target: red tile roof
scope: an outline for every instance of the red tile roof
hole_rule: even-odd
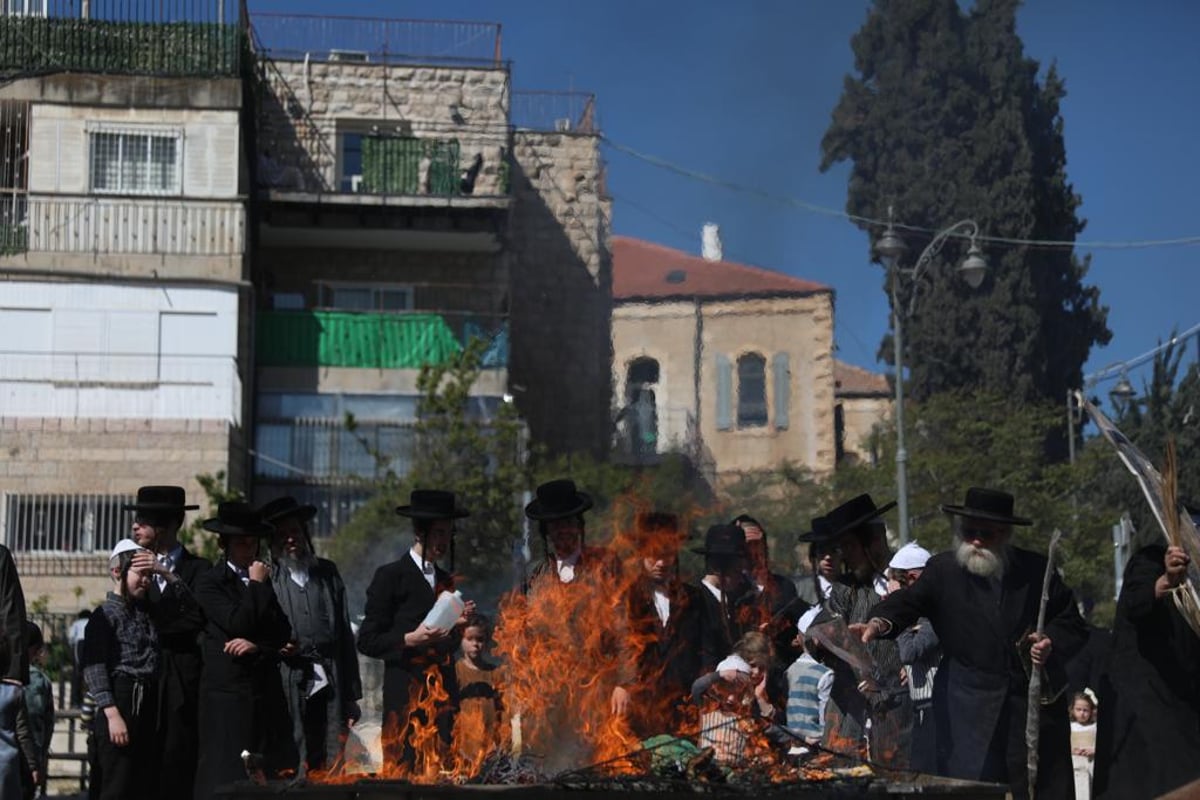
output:
[[[804,295],[833,291],[828,286],[765,269],[726,261],[715,262],[675,249],[631,237],[613,236],[611,240],[613,264],[612,294],[616,302],[654,298]]]
[[[889,382],[886,376],[858,367],[834,360],[835,396],[891,396],[893,392]]]

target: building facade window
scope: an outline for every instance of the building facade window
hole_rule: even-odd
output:
[[[762,355],[755,353],[746,353],[737,359],[737,427],[742,428],[764,427],[768,420],[768,411],[766,389],[766,360]]]
[[[181,195],[181,135],[177,132],[125,131],[95,130],[90,133],[90,180],[91,192],[103,193],[157,195]]]
[[[109,553],[119,540],[127,536],[132,516],[121,507],[135,501],[133,496],[74,494],[6,494],[3,499],[5,529],[8,547],[15,553],[76,553],[80,554]]]
[[[409,286],[389,284],[355,284],[335,282],[319,284],[319,308],[335,310],[388,312],[401,312],[413,310],[413,289]]]

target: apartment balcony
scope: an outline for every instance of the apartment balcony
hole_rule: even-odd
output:
[[[240,71],[244,37],[244,0],[163,0],[151,4],[136,0],[11,0],[6,0],[0,12],[0,74],[11,77],[62,72],[140,75],[170,77],[236,77]]]
[[[416,383],[421,367],[446,363],[476,337],[488,343],[483,358],[483,370],[475,389],[478,393],[499,396],[506,391],[508,355],[507,321],[503,318],[451,312],[416,312],[392,313],[315,310],[307,311],[260,311],[256,323],[256,348],[261,390],[304,391],[323,393],[372,393],[419,394]]]
[[[499,26],[483,23],[257,14],[252,16],[253,45],[257,60],[257,128],[256,187],[265,202],[262,236],[265,245],[292,243],[368,248],[391,247],[496,252],[510,203],[511,134],[509,124],[509,69],[499,56]]]

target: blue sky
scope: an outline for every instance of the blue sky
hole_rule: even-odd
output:
[[[653,0],[586,3],[541,0],[412,2],[345,0],[334,8],[314,0],[250,0],[252,11],[479,20],[502,22],[504,55],[512,61],[516,89],[576,89],[596,92],[603,132],[615,142],[695,170],[837,210],[844,207],[848,166],[819,173],[820,141],[853,60],[848,41],[867,15],[864,0]],[[1070,177],[1083,198],[1084,239],[1127,241],[1200,235],[1196,198],[1200,185],[1200,86],[1193,80],[1200,72],[1200,4],[1169,2],[1137,4],[1080,0],[1034,0],[1023,9],[1018,23],[1029,54],[1046,64],[1056,59],[1069,91],[1063,105]],[[879,268],[869,264],[867,235],[844,220],[803,212],[679,177],[610,149],[607,153],[615,231],[698,253],[703,222],[720,223],[727,257],[833,285],[837,292],[836,340],[842,360],[881,371],[874,358],[888,315]],[[1114,337],[1107,347],[1094,350],[1085,373],[1138,356],[1172,333],[1200,322],[1200,246],[1095,251],[1089,280],[1100,287]],[[1144,368],[1130,372],[1136,385],[1149,374]],[[1198,346],[1193,338],[1186,358],[1195,360]]]

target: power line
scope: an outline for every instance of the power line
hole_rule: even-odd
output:
[[[1200,322],[1185,331],[1172,337],[1154,348],[1134,358],[1107,366],[1085,377],[1084,382],[1085,387],[1121,374],[1150,360],[1166,350],[1184,341],[1194,335],[1200,333]]]
[[[842,210],[825,207],[796,198],[771,192],[760,188],[706,174],[642,152],[614,141],[606,135],[601,135],[601,140],[611,148],[646,163],[677,175],[732,191],[757,197],[767,201],[820,215],[840,218],[869,227],[885,228],[890,224],[897,229],[933,235],[941,232],[936,229],[851,214]],[[1200,235],[1160,239],[1128,240],[1048,240],[982,235],[974,237],[979,242],[1002,245],[1073,249],[1139,249],[1159,247],[1200,245]],[[956,238],[967,239],[972,238],[967,234],[951,234]]]

